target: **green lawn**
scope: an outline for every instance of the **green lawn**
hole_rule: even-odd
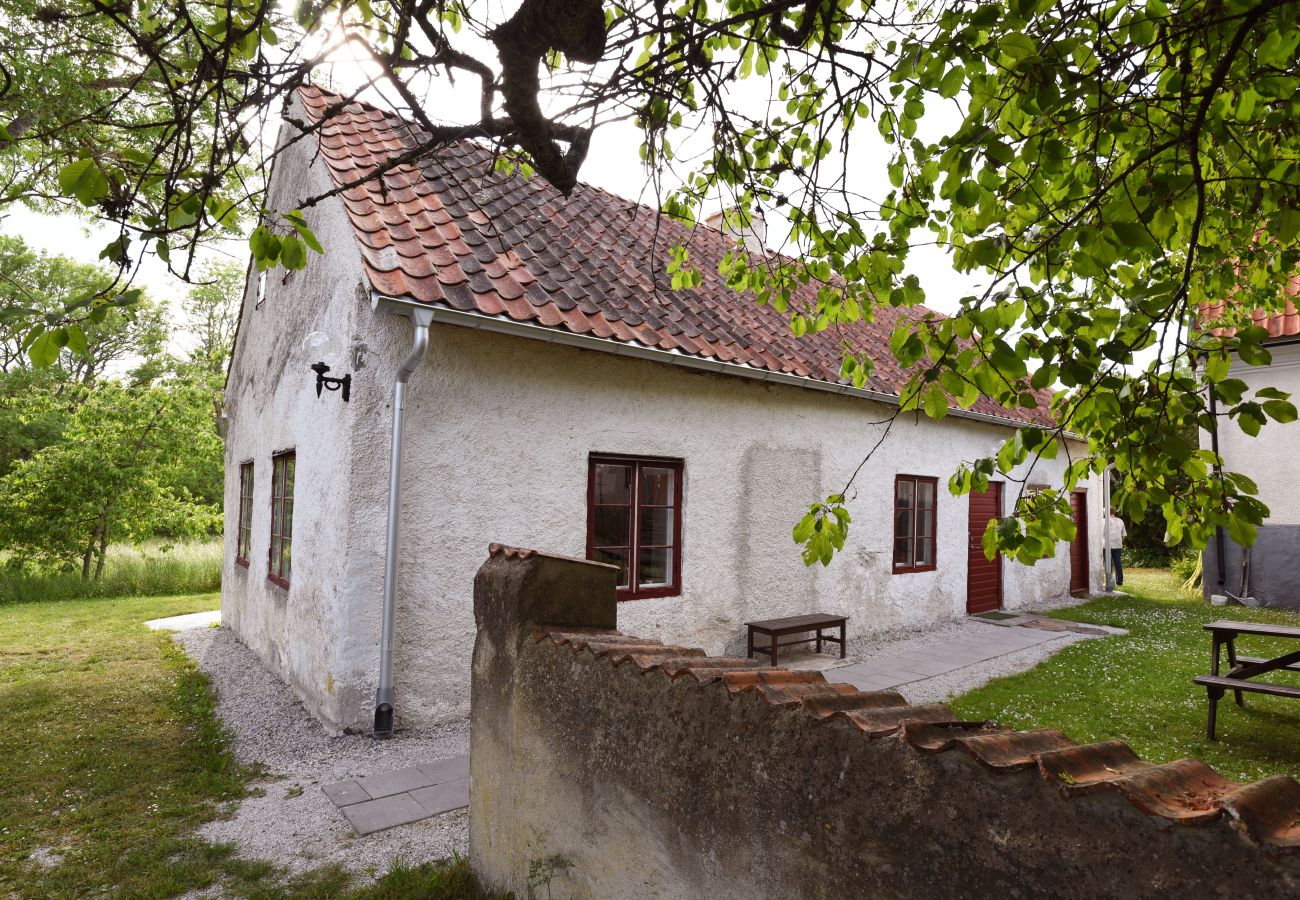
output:
[[[1176,579],[1164,570],[1139,570],[1125,574],[1129,597],[1099,599],[1051,614],[1058,618],[1127,628],[1129,635],[1078,642],[1026,673],[1001,679],[953,700],[951,706],[965,717],[991,719],[1016,728],[1056,727],[1081,744],[1120,738],[1153,763],[1188,757],[1199,758],[1230,778],[1249,782],[1277,772],[1300,778],[1300,701],[1247,693],[1244,710],[1235,706],[1230,697],[1219,704],[1218,741],[1206,740],[1206,690],[1192,684],[1193,675],[1209,672],[1210,640],[1201,625],[1219,619],[1300,625],[1300,612],[1232,607],[1214,608],[1202,601],[1178,597]],[[1266,656],[1297,648],[1296,644],[1243,637],[1237,643],[1242,655]],[[1281,683],[1300,684],[1296,673],[1266,676]]]
[[[230,848],[204,843],[193,831],[246,793],[251,775],[233,762],[214,714],[208,682],[166,634],[152,633],[139,624],[147,619],[217,608],[217,594],[64,601],[0,605],[0,897],[167,897],[218,883],[230,897],[477,898],[464,862],[396,869],[375,883],[353,886],[345,873],[331,868],[288,879],[270,864],[235,859]]]

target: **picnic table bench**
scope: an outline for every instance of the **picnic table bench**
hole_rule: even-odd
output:
[[[1203,625],[1212,635],[1212,658],[1211,675],[1197,675],[1193,682],[1207,688],[1209,708],[1208,713],[1207,736],[1211,741],[1215,739],[1217,704],[1228,690],[1234,691],[1236,705],[1243,706],[1243,692],[1252,692],[1300,699],[1300,687],[1251,681],[1256,676],[1273,671],[1300,671],[1300,649],[1272,658],[1237,656],[1235,640],[1239,635],[1253,635],[1277,638],[1300,639],[1300,627],[1229,621],[1216,621]],[[1221,649],[1226,647],[1229,670],[1220,676],[1220,661]]]
[[[748,626],[748,658],[753,658],[756,651],[768,654],[771,667],[777,665],[779,648],[815,642],[817,652],[822,652],[823,641],[838,644],[840,648],[840,659],[845,657],[846,616],[812,614],[744,623]],[[816,637],[778,643],[780,636],[815,631]],[[768,647],[756,646],[755,635],[763,635],[769,638]],[[823,634],[823,628],[839,628],[839,638]]]

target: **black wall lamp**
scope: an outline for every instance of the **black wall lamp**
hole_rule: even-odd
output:
[[[313,364],[309,367],[317,373],[316,388],[317,397],[321,396],[323,388],[330,391],[341,391],[342,400],[347,403],[350,398],[350,392],[351,374],[346,374],[341,377],[332,377],[325,375],[332,368],[322,361]]]
[[[343,402],[349,401],[350,397],[351,374],[346,374],[340,377],[332,377],[325,374],[332,370],[329,361],[335,361],[334,342],[328,334],[319,331],[310,333],[303,341],[303,354],[308,358],[314,357],[319,360],[308,367],[316,373],[316,396],[320,397],[323,389],[333,392],[340,392]]]

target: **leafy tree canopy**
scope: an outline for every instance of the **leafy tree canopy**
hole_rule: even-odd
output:
[[[932,318],[896,333],[891,352],[915,373],[901,403],[937,419],[983,392],[1012,407],[1051,402],[1059,430],[1021,429],[991,458],[971,461],[951,479],[954,492],[977,490],[1029,458],[1059,454],[1065,430],[1086,437],[1092,453],[1071,461],[1065,491],[1042,491],[991,528],[986,544],[1032,561],[1072,534],[1066,491],[1112,459],[1123,476],[1117,500],[1132,519],[1161,506],[1172,537],[1201,544],[1219,524],[1248,544],[1265,512],[1251,483],[1184,438],[1189,424],[1210,429],[1227,419],[1249,432],[1297,413],[1280,391],[1248,393],[1227,362],[1268,363],[1262,330],[1245,325],[1242,310],[1279,310],[1300,253],[1300,93],[1298,5],[1284,0],[1036,0],[879,3],[874,0],[737,0],[679,3],[524,0],[512,9],[464,0],[301,0],[288,15],[266,0],[179,4],[58,0],[34,5],[5,0],[0,107],[8,116],[0,150],[10,202],[80,205],[120,226],[104,256],[124,267],[142,250],[157,252],[184,275],[205,238],[256,221],[251,248],[260,265],[307,265],[314,197],[287,215],[263,214],[261,168],[272,159],[261,126],[298,85],[345,55],[428,133],[428,141],[391,164],[433,156],[447,139],[487,139],[565,192],[573,187],[587,155],[593,126],[629,116],[644,130],[643,158],[664,190],[663,211],[690,221],[721,197],[742,224],[760,210],[787,216],[793,258],[733,256],[726,265],[731,282],[788,311],[796,333],[870,316],[879,305],[914,306],[925,300],[920,285],[902,271],[913,247],[935,242],[988,284],[949,318]],[[797,531],[810,562],[829,560],[848,525],[841,494],[817,503]],[[1196,327],[1199,305],[1228,298],[1235,335],[1221,338]],[[72,335],[83,312],[113,300],[105,291],[36,327]],[[424,100],[468,93],[473,114],[444,122]],[[790,286],[810,279],[822,286],[814,307],[793,307]],[[868,166],[883,169],[891,185],[878,196],[855,173]],[[864,379],[874,360],[848,355],[844,377]],[[678,254],[676,281],[690,283],[690,262]]]

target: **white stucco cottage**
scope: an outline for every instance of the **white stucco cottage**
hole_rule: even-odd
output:
[[[849,504],[855,522],[843,556],[827,569],[804,567],[790,532],[807,504],[838,489],[878,437],[903,379],[886,346],[898,311],[883,309],[875,323],[795,339],[784,314],[728,290],[713,270],[733,239],[706,227],[692,233],[629,201],[581,184],[567,200],[542,180],[494,172],[489,151],[468,141],[445,149],[419,167],[393,165],[376,184],[346,187],[356,177],[417,145],[419,132],[392,114],[351,102],[305,139],[287,126],[270,188],[276,209],[344,187],[312,211],[312,224],[327,252],[298,273],[278,270],[250,279],[227,386],[226,558],[222,599],[224,621],[333,728],[370,729],[380,662],[394,382],[405,371],[400,527],[391,667],[397,716],[406,724],[427,724],[466,714],[472,639],[472,579],[491,541],[607,560],[624,567],[620,627],[636,635],[743,655],[746,620],[813,612],[848,614],[849,636],[933,622],[1099,587],[1100,487],[1077,495],[1082,530],[1077,547],[1031,567],[984,559],[978,546],[986,519],[1009,507],[1014,489],[954,499],[944,485],[959,462],[985,455],[1035,412],[1005,410],[987,399],[940,422],[909,416],[899,422],[858,480]],[[304,337],[330,334],[340,349],[329,376],[350,375],[350,399],[318,391]],[[663,273],[667,249],[684,238],[704,274],[700,287],[672,292]],[[841,338],[874,355],[878,368],[864,390],[839,382]],[[340,98],[306,87],[296,115],[316,123]],[[1033,482],[1059,480],[1063,461],[1039,463]]]
[[[1221,594],[1252,597],[1265,605],[1300,608],[1300,487],[1300,422],[1281,423],[1270,420],[1253,438],[1242,430],[1236,420],[1218,415],[1218,433],[1201,432],[1201,447],[1219,451],[1227,470],[1245,474],[1258,485],[1260,499],[1269,507],[1269,516],[1259,528],[1255,544],[1247,552],[1220,528],[1203,555],[1203,586],[1206,595]],[[1229,376],[1245,383],[1249,393],[1272,387],[1300,398],[1300,316],[1293,301],[1288,299],[1282,312],[1271,314],[1256,310],[1251,316],[1252,323],[1269,331],[1265,345],[1272,358],[1267,366],[1249,366],[1233,356]],[[1213,321],[1224,314],[1224,304],[1204,308],[1205,319]],[[1291,277],[1290,297],[1300,297],[1300,274]],[[1232,334],[1232,328],[1215,328],[1214,334]]]

